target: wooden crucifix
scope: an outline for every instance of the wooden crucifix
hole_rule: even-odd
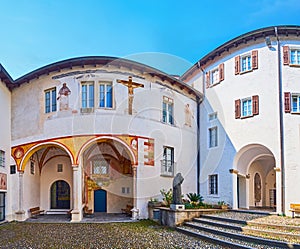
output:
[[[117,82],[122,84],[128,88],[128,114],[131,115],[132,115],[133,109],[132,107],[134,95],[134,90],[135,88],[144,87],[144,84],[137,83],[132,81],[132,76],[129,76],[128,79],[128,81],[124,80],[117,80]]]

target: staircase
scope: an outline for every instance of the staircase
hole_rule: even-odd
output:
[[[269,215],[264,212],[239,211],[235,211],[230,211],[223,213],[201,215],[199,218],[195,218],[189,222],[185,222],[183,226],[177,227],[177,230],[184,233],[225,247],[234,248],[289,248],[300,249],[300,244],[295,244],[284,241],[285,238],[286,240],[300,242],[300,226],[282,225],[260,223],[252,220]]]

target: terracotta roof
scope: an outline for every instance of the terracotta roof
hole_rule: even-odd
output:
[[[300,26],[292,25],[288,25],[286,26],[273,26],[259,29],[246,33],[235,38],[229,41],[218,47],[211,52],[206,55],[197,62],[179,78],[184,81],[190,76],[194,74],[196,70],[203,66],[209,62],[217,57],[222,56],[223,53],[229,51],[233,48],[235,48],[242,44],[246,44],[249,41],[254,41],[260,38],[264,38],[268,36],[276,36],[275,27],[277,27],[277,34],[282,37],[283,36],[295,35],[298,36],[300,35]]]
[[[201,94],[197,91],[179,79],[165,73],[159,70],[141,63],[140,63],[126,59],[116,57],[98,56],[89,56],[85,57],[80,57],[68,59],[56,62],[45,66],[35,70],[15,80],[12,79],[2,66],[1,67],[6,74],[5,82],[10,89],[17,87],[24,83],[29,83],[31,80],[39,78],[40,76],[54,72],[58,72],[62,70],[67,68],[71,69],[78,66],[83,68],[86,65],[99,66],[111,65],[121,67],[121,66],[147,73],[152,76],[156,76],[162,80],[162,81],[167,80],[169,81],[171,85],[176,85],[181,90],[186,90],[189,94],[193,94],[197,97],[201,98]],[[0,78],[1,76],[1,71],[0,72]]]

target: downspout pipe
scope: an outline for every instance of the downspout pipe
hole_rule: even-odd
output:
[[[203,94],[201,99],[199,98],[197,98],[197,193],[200,194],[200,173],[201,165],[200,142],[200,105],[203,101],[205,97],[204,83],[205,77],[205,73],[201,66],[199,60],[197,63],[197,68],[201,70],[203,74]]]
[[[200,194],[200,181],[199,183],[200,175],[200,108],[201,100],[198,96],[197,98],[197,131],[197,194]]]
[[[278,87],[279,95],[278,93],[279,101],[279,118],[280,124],[279,122],[280,134],[280,154],[281,174],[281,212],[283,216],[285,213],[285,166],[284,145],[284,132],[283,111],[283,102],[282,75],[282,71],[281,54],[280,41],[277,30],[277,27],[274,27],[274,29],[277,41],[277,45],[278,65]]]

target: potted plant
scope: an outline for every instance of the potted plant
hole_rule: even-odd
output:
[[[156,198],[151,198],[149,202],[148,200],[148,207],[151,207],[156,208],[154,207],[159,207],[163,204]]]
[[[219,200],[218,205],[220,208],[225,210],[228,209],[228,205],[224,202],[226,201],[220,201]]]

